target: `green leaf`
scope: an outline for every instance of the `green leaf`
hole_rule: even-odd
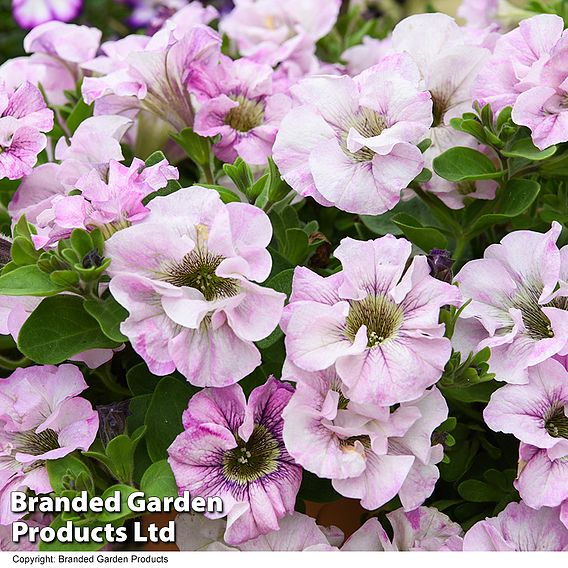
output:
[[[145,431],[145,427],[141,427],[130,437],[124,434],[118,436],[110,440],[106,448],[106,454],[112,463],[111,471],[115,475],[116,479],[122,482],[131,482],[134,468],[134,454],[136,447]]]
[[[48,364],[58,364],[81,352],[92,349],[110,349],[118,347],[119,343],[112,341],[101,330],[98,322],[85,311],[82,298],[70,295],[62,295],[45,298],[29,317],[22,327],[18,339],[18,347],[22,353],[37,363]]]
[[[501,490],[497,487],[493,486],[481,481],[473,479],[468,479],[459,484],[458,488],[458,492],[461,497],[467,501],[474,502],[497,502],[501,500],[502,494]]]
[[[292,288],[292,283],[295,269],[291,268],[283,271],[274,276],[265,282],[264,286],[286,294],[288,296],[290,296]]]
[[[140,489],[148,496],[158,497],[162,499],[168,496],[178,496],[178,491],[175,479],[171,467],[165,459],[152,464],[146,471],[142,477],[140,484]]]
[[[465,147],[454,147],[444,152],[433,160],[433,165],[435,172],[443,178],[450,181],[456,182],[472,180],[489,179],[496,179],[502,176],[504,172],[496,170],[494,163],[484,154],[471,148]]]
[[[145,363],[139,363],[128,370],[126,374],[126,378],[128,386],[134,396],[149,394],[152,394],[161,378],[151,373]]]
[[[59,495],[65,490],[75,488],[71,486],[73,481],[81,475],[85,475],[92,480],[92,475],[86,464],[80,459],[74,455],[70,454],[64,457],[54,460],[46,460],[46,466],[49,479],[54,492]]]
[[[129,339],[120,331],[120,325],[128,316],[128,311],[124,308],[109,294],[103,299],[100,300],[92,299],[85,300],[84,305],[86,312],[97,320],[104,334],[110,339],[117,342],[124,342]]]
[[[35,265],[29,265],[17,268],[0,276],[0,295],[11,296],[51,296],[60,293],[66,289],[56,284],[50,279],[50,275],[42,271]]]
[[[12,243],[10,255],[14,263],[20,266],[35,265],[40,253],[35,248],[31,240],[23,236],[16,236]]]
[[[189,399],[197,391],[187,383],[183,383],[173,377],[165,377],[160,380],[154,392],[145,417],[145,423],[147,427],[146,442],[148,453],[153,462],[159,461],[167,458],[167,449],[178,434],[183,431],[181,417],[184,410],[186,410]]]
[[[501,155],[512,158],[523,158],[535,161],[539,161],[544,160],[554,155],[558,149],[557,146],[552,146],[541,151],[533,143],[529,136],[514,141],[509,148],[505,150],[501,150]]]
[[[239,202],[242,200],[234,192],[227,188],[219,185],[211,184],[200,183],[200,186],[203,187],[215,190],[220,195],[221,199],[225,204],[233,202]]]
[[[499,200],[498,207],[498,212],[486,214],[478,218],[471,229],[471,234],[477,234],[487,227],[497,224],[505,223],[510,219],[519,215],[532,205],[541,189],[539,183],[533,180],[523,179],[512,179],[507,183]]]
[[[129,509],[127,504],[128,502],[128,498],[132,493],[136,492],[136,488],[123,484],[116,484],[106,489],[101,497],[104,499],[113,495],[117,490],[120,494],[120,510],[117,512],[112,512],[104,511],[97,515],[97,521],[107,523],[119,520],[124,521],[126,517],[138,516],[140,513],[132,513]]]
[[[391,219],[402,231],[405,236],[413,243],[425,252],[428,252],[434,248],[446,249],[448,245],[447,239],[444,234],[437,229],[432,227],[423,227],[416,219],[409,215],[404,213],[400,213]]]
[[[166,158],[163,152],[158,150],[158,151],[153,152],[145,161],[145,165],[146,167],[150,167],[155,165],[166,159]]]
[[[170,137],[177,142],[190,158],[197,164],[201,166],[208,164],[210,157],[210,143],[209,138],[203,137],[197,134],[190,128],[185,128],[178,133],[180,134],[170,134]]]
[[[287,298],[291,294],[294,269],[288,269],[281,272],[265,282],[264,286],[286,294]],[[266,349],[275,343],[284,335],[280,327],[278,325],[269,336],[255,343],[259,349]]]
[[[435,218],[418,197],[405,201],[401,201],[391,210],[377,216],[360,216],[361,220],[366,227],[374,233],[380,235],[392,234],[398,236],[403,234],[402,230],[393,222],[393,218],[401,213],[405,213],[413,217],[419,221],[422,226],[435,224]]]
[[[71,134],[73,134],[81,123],[88,118],[93,115],[93,104],[87,105],[81,97],[78,101],[68,117],[66,121],[67,126]]]

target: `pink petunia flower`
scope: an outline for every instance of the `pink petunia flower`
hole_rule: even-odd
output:
[[[53,21],[68,22],[76,18],[79,14],[83,6],[83,0],[12,0],[12,13],[15,20],[22,29],[31,29],[44,23]]]
[[[340,549],[346,551],[461,551],[463,546],[462,531],[461,526],[452,521],[444,514],[432,507],[421,507],[407,512],[402,509],[398,509],[387,514],[386,516],[393,530],[393,537],[391,541],[384,529],[376,518],[369,519],[349,538]]]
[[[352,400],[385,406],[415,399],[439,379],[451,352],[450,341],[443,337],[445,327],[438,322],[440,308],[447,304],[457,305],[461,298],[458,288],[431,277],[426,256],[415,256],[407,269],[412,246],[408,241],[388,235],[373,241],[360,241],[344,238],[334,255],[342,262],[343,270],[324,279],[307,269],[300,267],[295,270],[292,294],[281,324],[286,336],[287,356],[297,366],[308,371],[322,370],[334,365]]]
[[[513,108],[512,117],[516,124],[527,126],[532,131],[532,140],[537,147],[542,150],[555,144],[568,141],[568,33],[564,33],[562,37],[551,52],[550,58],[542,68],[538,85],[525,91],[518,96]]]
[[[105,254],[113,260],[108,270],[111,276],[110,289],[113,296],[131,313],[120,329],[131,340],[133,347],[144,359],[154,374],[165,375],[177,368],[191,383],[200,386],[224,386],[232,384],[251,373],[260,363],[260,354],[253,342],[267,337],[279,323],[285,295],[253,283],[266,280],[271,268],[271,258],[266,248],[272,236],[272,229],[267,215],[256,207],[241,203],[222,204],[217,191],[198,187],[180,190],[170,195],[153,199],[147,206],[151,213],[139,223],[116,233],[107,241]]]
[[[120,107],[123,113],[127,111],[131,115],[139,109],[143,109],[167,122],[177,131],[193,125],[194,112],[190,96],[194,76],[204,69],[217,64],[220,56],[221,38],[215,31],[205,25],[196,25],[179,34],[176,27],[165,28],[147,41],[129,37],[104,46],[105,55],[83,66],[103,73],[99,76],[88,77],[82,82],[83,99],[88,103],[113,95],[113,105]],[[115,59],[120,63],[115,66]]]
[[[48,493],[52,491],[44,461],[63,457],[78,449],[87,450],[94,440],[98,429],[98,416],[87,399],[76,396],[88,387],[76,366],[66,364],[58,367],[50,366],[37,366],[18,369],[0,383],[0,524],[7,524],[23,516],[10,512],[10,495],[12,491],[31,489],[37,493]]]
[[[495,24],[498,11],[498,0],[463,0],[457,10],[457,15],[465,20],[468,25],[478,28],[485,28]]]
[[[543,14],[521,21],[518,27],[502,36],[497,42],[492,56],[479,74],[475,82],[473,93],[473,98],[482,105],[490,104],[495,113],[507,106],[514,105],[521,93],[539,85],[541,70],[548,60],[555,46],[563,35],[564,25],[563,19],[559,16],[551,14]]]
[[[30,173],[37,160],[38,154],[46,147],[47,139],[44,133],[50,131],[53,126],[53,113],[47,106],[39,89],[27,81],[14,91],[8,89],[0,82],[0,178],[18,179]]]
[[[229,546],[223,541],[227,523],[225,519],[209,519],[203,515],[190,515],[184,514],[176,516],[176,543],[181,551],[322,551],[337,550],[337,546],[343,541],[344,537],[342,531],[335,527],[323,527],[318,525],[314,519],[308,516],[294,511],[293,513],[285,516],[279,520],[278,529],[243,542],[237,545]]]
[[[196,495],[222,497],[224,505],[222,516],[228,517],[224,538],[227,544],[236,545],[278,529],[280,519],[292,512],[301,480],[301,469],[290,457],[282,440],[282,411],[292,394],[294,388],[271,377],[266,383],[252,391],[247,402],[241,387],[236,385],[219,389],[205,389],[192,398],[182,418],[184,430],[174,441],[168,450],[170,463],[180,491],[187,490]]]
[[[0,79],[4,81],[11,87],[17,87],[26,80],[37,86],[41,84],[48,100],[52,104],[62,105],[67,102],[65,90],[74,91],[83,74],[80,67],[82,63],[93,58],[97,52],[102,34],[100,30],[81,25],[69,24],[53,21],[41,25],[32,30],[24,40],[24,49],[30,56],[11,59],[0,67]]]
[[[377,406],[371,403],[357,403],[347,399],[341,382],[332,369],[315,373],[307,373],[297,369],[289,375],[290,379],[298,381],[296,391],[283,413],[284,421],[283,437],[288,450],[297,463],[320,477],[332,479],[333,487],[341,494],[347,497],[360,499],[363,507],[372,510],[385,504],[398,494],[405,510],[412,510],[421,505],[432,492],[440,474],[435,466],[443,457],[442,445],[431,446],[432,431],[447,418],[448,408],[438,389],[427,390],[420,399],[402,404],[396,409]]]
[[[345,211],[363,214],[380,214],[393,208],[400,199],[400,193],[420,172],[424,164],[422,154],[416,145],[424,138],[432,121],[432,103],[429,93],[419,89],[420,78],[418,70],[408,55],[396,54],[383,60],[357,77],[318,76],[305,79],[291,89],[300,102],[283,120],[274,145],[274,158],[284,179],[302,196],[310,196],[323,205],[337,207]]]
[[[135,158],[129,167],[113,160],[109,161],[107,173],[102,180],[100,172],[96,169],[92,169],[76,181],[75,188],[82,193],[72,195],[60,194],[53,197],[50,203],[36,218],[38,233],[34,238],[34,244],[39,248],[46,247],[63,238],[67,238],[75,228],[87,229],[100,228],[106,239],[115,232],[140,221],[148,215],[149,211],[142,203],[143,199],[151,193],[165,187],[168,181],[179,177],[178,171],[165,160],[151,166],[146,167],[143,161]]]
[[[543,507],[562,507],[563,516],[562,521],[568,526],[566,514],[568,507],[568,456],[567,452],[562,453],[562,442],[552,449],[543,449],[527,444],[521,443],[519,450],[519,461],[518,474],[514,484],[524,502],[530,507],[536,509]],[[564,423],[566,416],[560,415],[560,428],[566,427]],[[553,430],[560,437],[564,432]],[[550,423],[549,428],[555,425]]]
[[[453,147],[460,146],[479,148],[478,142],[469,134],[457,131],[449,124],[452,118],[460,117],[465,112],[472,112],[472,89],[474,80],[490,56],[490,51],[475,43],[465,29],[457,25],[454,19],[441,13],[415,15],[406,18],[395,27],[392,34],[392,50],[409,53],[417,64],[426,89],[431,93],[433,108],[433,124],[427,136],[433,142],[424,154],[425,165],[433,171],[432,162],[441,153]],[[456,209],[464,207],[464,198],[493,199],[498,185],[495,181],[489,180],[456,184],[443,179],[433,172],[432,178],[423,185],[424,189],[435,194],[449,207]]]
[[[512,434],[522,442],[547,450],[547,454],[552,458],[568,456],[568,373],[562,364],[552,359],[530,368],[528,374],[529,380],[528,384],[516,385],[506,385],[494,392],[484,412],[484,420],[491,429]],[[568,485],[568,476],[565,481]]]
[[[272,84],[272,67],[258,64],[246,59],[232,60],[225,58],[213,75],[213,85],[208,86],[209,93],[204,96],[195,118],[194,131],[203,136],[220,137],[213,147],[216,156],[223,161],[232,163],[239,156],[249,163],[263,165],[272,152],[272,147],[281,120],[291,106],[290,98],[283,93],[275,93]]]
[[[386,56],[391,53],[392,45],[392,39],[390,36],[384,39],[378,39],[367,36],[365,36],[360,44],[351,47],[344,51],[341,57],[347,64],[347,71],[350,76],[355,76],[367,69],[377,64]]]
[[[510,503],[498,516],[480,521],[471,527],[464,536],[463,551],[522,551],[526,552],[537,551],[568,551],[568,529],[559,521],[559,509],[546,507],[539,510],[532,509],[522,502],[520,503]]]
[[[311,45],[331,31],[339,14],[340,0],[329,0],[323,3],[316,0],[284,0],[277,2],[270,0],[236,0],[234,9],[221,20],[220,30],[236,43],[239,52],[246,57],[252,57],[257,61],[274,66],[288,59],[298,46],[308,40]]]
[[[461,314],[464,319],[473,318],[484,327],[485,338],[477,344],[477,351],[490,346],[491,354],[489,362],[491,372],[496,373],[496,379],[516,384],[529,383],[528,368],[533,366],[557,354],[565,354],[568,346],[568,314],[566,310],[567,286],[558,284],[566,281],[568,276],[567,247],[559,251],[556,242],[562,227],[554,221],[551,229],[545,234],[529,231],[516,231],[505,236],[499,244],[494,244],[486,249],[483,258],[469,261],[455,277],[465,300],[472,299]]]

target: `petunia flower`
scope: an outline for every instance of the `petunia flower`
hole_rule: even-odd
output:
[[[464,207],[464,198],[493,199],[498,185],[495,181],[489,180],[456,184],[443,179],[433,171],[432,161],[441,153],[453,147],[460,146],[478,148],[479,144],[472,136],[454,129],[450,124],[451,118],[460,117],[465,112],[472,112],[472,90],[474,80],[490,56],[490,51],[475,43],[467,32],[449,16],[439,13],[414,15],[404,19],[394,28],[391,42],[393,50],[408,53],[416,63],[425,86],[431,95],[433,107],[433,124],[427,136],[432,142],[424,154],[425,164],[433,173],[431,180],[423,184],[424,189],[435,194],[449,207],[455,209]]]
[[[561,458],[568,455],[568,373],[560,362],[550,359],[528,370],[529,384],[515,385],[506,385],[494,392],[483,414],[485,422],[493,430],[512,434],[522,442],[546,450],[550,458]]]
[[[527,444],[521,443],[519,450],[519,461],[518,474],[514,484],[524,502],[530,507],[537,509],[544,507],[562,507],[562,520],[568,528],[568,518],[566,514],[568,510],[568,452],[563,447],[563,443],[559,444],[552,449],[543,449]],[[559,423],[556,428],[565,426],[566,415],[560,415]],[[561,438],[564,431],[552,430],[554,423],[549,422],[549,428]],[[561,442],[565,442],[564,438]]]
[[[220,56],[221,38],[215,31],[205,25],[195,25],[181,34],[176,33],[176,28],[166,28],[148,41],[125,38],[121,41],[121,52],[109,50],[110,45],[105,45],[105,55],[100,57],[92,64],[86,63],[84,67],[103,73],[99,76],[87,77],[82,84],[83,99],[89,104],[112,94],[115,100],[113,104],[128,110],[131,114],[138,109],[143,109],[165,121],[177,131],[193,126],[194,112],[190,96],[194,75],[205,68],[217,64]],[[119,66],[113,66],[113,58],[120,61]],[[117,96],[124,100],[116,101]]]
[[[282,410],[292,395],[293,387],[270,377],[265,384],[252,390],[247,403],[241,386],[235,385],[219,389],[204,389],[192,398],[182,418],[184,430],[174,441],[168,450],[170,464],[180,491],[189,490],[193,495],[222,497],[224,505],[223,515],[228,518],[223,540],[228,544],[236,545],[278,529],[280,519],[293,512],[297,493],[301,482],[301,469],[290,457],[282,440]]]
[[[377,39],[369,36],[365,36],[360,44],[351,47],[344,51],[340,58],[347,63],[346,69],[349,75],[355,76],[367,69],[377,64],[386,56],[390,54],[392,47],[392,39],[389,35],[386,39]]]
[[[50,104],[61,105],[67,103],[66,90],[75,91],[77,84],[84,77],[81,68],[82,63],[95,57],[102,34],[101,30],[82,25],[68,24],[52,21],[35,27],[24,39],[24,49],[30,56],[10,59],[0,67],[0,80],[15,88],[27,80],[36,86],[40,84]]]
[[[340,549],[346,551],[461,551],[463,544],[462,536],[463,532],[459,524],[453,522],[444,514],[432,507],[420,507],[414,510],[406,512],[401,508],[386,514],[393,531],[392,541],[376,518],[372,518],[366,521],[354,534],[350,536]]]
[[[220,30],[233,40],[242,55],[273,66],[286,60],[299,44],[308,39],[311,45],[331,31],[338,16],[341,2],[337,0],[329,0],[323,3],[316,0],[284,0],[277,2],[270,0],[236,0],[234,9],[221,19]]]
[[[144,359],[154,374],[165,375],[177,368],[191,383],[200,386],[227,386],[250,374],[260,363],[260,354],[253,342],[267,337],[279,323],[285,295],[254,283],[266,280],[271,268],[271,258],[266,248],[272,236],[272,229],[267,214],[250,204],[237,203],[223,204],[215,190],[197,187],[180,190],[165,197],[157,197],[148,204],[150,214],[135,225],[117,232],[106,243],[105,255],[113,260],[108,270],[111,276],[110,289],[113,295],[130,313],[120,329],[131,341],[133,347]]]
[[[464,536],[463,550],[468,552],[479,551],[519,551],[523,552],[540,551],[568,551],[568,529],[559,521],[559,508],[545,508],[537,510],[532,509],[522,502],[518,503],[512,502],[496,517],[480,521],[471,527]]]
[[[490,104],[494,112],[498,112],[505,107],[515,104],[519,95],[525,91],[540,85],[540,74],[543,67],[549,59],[554,48],[562,36],[564,28],[564,22],[561,17],[553,14],[541,14],[521,21],[518,27],[502,36],[497,42],[492,56],[480,72],[475,82],[473,93],[473,98],[482,105]]]
[[[22,29],[31,29],[44,23],[53,21],[68,22],[76,18],[79,14],[83,6],[83,0],[12,0],[12,13],[15,20]]]
[[[166,186],[168,181],[179,177],[177,169],[169,165],[166,159],[147,168],[142,160],[135,158],[129,167],[113,160],[109,161],[107,174],[102,178],[98,169],[92,169],[76,181],[75,188],[81,193],[70,195],[60,194],[54,196],[50,203],[36,218],[38,234],[34,236],[34,243],[38,248],[49,246],[60,239],[68,237],[75,228],[87,229],[100,228],[106,239],[117,231],[140,221],[148,215],[149,211],[142,201],[149,194]]]
[[[561,230],[560,224],[554,222],[550,230],[544,234],[531,231],[515,231],[505,236],[499,244],[493,244],[485,250],[483,258],[469,261],[455,277],[465,300],[471,300],[461,314],[462,318],[475,320],[484,327],[485,337],[477,346],[477,352],[486,346],[491,349],[490,370],[496,374],[496,379],[510,383],[525,384],[529,381],[527,369],[557,354],[564,354],[568,346],[568,314],[566,310],[567,287],[558,285],[568,277],[567,248],[558,249],[556,242]]]
[[[542,150],[555,144],[568,141],[568,33],[564,33],[562,37],[551,52],[550,58],[543,66],[537,86],[524,91],[518,96],[512,111],[512,117],[516,124],[527,126],[532,131],[532,140],[537,147]]]
[[[431,443],[432,432],[447,418],[447,405],[437,389],[428,390],[419,400],[401,404],[399,408],[380,407],[370,403],[356,403],[346,397],[340,380],[332,369],[315,373],[305,373],[288,365],[286,378],[297,381],[297,389],[283,413],[284,421],[283,437],[288,450],[296,462],[319,477],[332,479],[332,486],[343,496],[360,499],[363,507],[371,510],[382,506],[398,494],[406,511],[416,509],[432,492],[439,475],[436,465],[443,457],[442,447]]]
[[[181,551],[314,551],[337,550],[337,546],[343,541],[344,537],[342,531],[335,527],[324,527],[317,525],[316,520],[297,511],[280,519],[278,529],[267,533],[233,546],[229,546],[223,541],[227,523],[225,519],[209,519],[203,515],[192,515],[184,514],[176,516],[176,543]]]
[[[0,82],[0,178],[18,179],[30,173],[37,160],[38,154],[46,147],[47,139],[44,133],[50,131],[53,126],[53,112],[48,108],[39,89],[27,81],[15,90],[8,89]]]
[[[195,118],[194,131],[202,136],[219,137],[212,147],[216,156],[223,161],[232,163],[239,156],[249,163],[263,165],[272,152],[272,146],[281,120],[291,106],[290,98],[283,93],[275,93],[272,84],[272,67],[243,59],[233,61],[225,57],[222,63],[211,76],[213,85],[208,85],[209,94],[203,96]]]
[[[422,155],[416,145],[424,138],[432,120],[430,95],[419,88],[419,73],[408,55],[398,54],[384,59],[376,66],[353,78],[346,76],[321,76],[306,78],[291,89],[301,105],[292,109],[283,120],[274,145],[274,158],[284,179],[302,196],[310,196],[323,205],[337,207],[345,211],[364,214],[379,214],[393,208],[400,199],[400,192],[421,172],[424,162]]]
[[[348,397],[354,401],[386,406],[418,398],[439,379],[451,352],[450,341],[443,337],[445,327],[438,323],[439,311],[444,304],[459,304],[461,296],[456,287],[432,278],[426,256],[415,256],[407,269],[412,246],[408,241],[388,235],[372,241],[357,241],[350,238],[344,238],[334,254],[342,262],[343,270],[325,279],[300,266],[295,270],[291,297],[280,324],[286,335],[287,355],[296,366],[308,371],[323,370],[333,365],[346,388]]]
[[[73,365],[66,364],[58,367],[50,366],[36,366],[18,369],[0,383],[0,524],[7,524],[23,516],[10,511],[10,495],[12,491],[24,491],[29,488],[38,494],[52,491],[45,464],[46,460],[54,460],[65,456],[78,449],[87,450],[93,442],[98,430],[98,416],[87,399],[76,396],[88,387],[79,370]]]

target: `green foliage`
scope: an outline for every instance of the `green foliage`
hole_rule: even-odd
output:
[[[46,364],[58,364],[78,354],[90,349],[116,348],[121,344],[112,340],[103,333],[96,319],[90,316],[85,309],[83,299],[77,296],[69,295],[59,295],[44,299],[23,325],[18,338],[18,346],[21,352],[37,363]],[[55,327],[52,322],[58,322]]]
[[[182,413],[187,407],[189,399],[197,391],[194,387],[173,377],[164,377],[159,381],[153,394],[145,418],[145,424],[147,428],[146,443],[148,454],[154,463],[167,458],[167,449],[176,437],[183,429],[181,419]]]

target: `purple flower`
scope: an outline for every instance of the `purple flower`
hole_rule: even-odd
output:
[[[393,208],[400,199],[400,193],[421,171],[424,163],[421,152],[415,145],[423,139],[432,121],[432,104],[429,93],[420,90],[418,70],[408,55],[398,54],[384,59],[376,66],[353,78],[346,76],[320,76],[307,78],[292,88],[292,92],[298,99],[301,105],[292,109],[283,120],[274,145],[274,158],[284,179],[302,196],[310,196],[323,205],[337,207],[345,211],[364,214],[379,214]]]
[[[239,156],[249,163],[263,165],[272,152],[272,148],[280,122],[291,106],[290,98],[283,93],[275,93],[272,84],[272,68],[267,65],[258,64],[246,59],[232,60],[225,58],[209,79],[214,85],[207,84],[209,93],[203,97],[195,118],[194,131],[203,136],[220,137],[213,147],[216,156],[223,161],[232,163]]]
[[[7,378],[0,381],[0,524],[8,524],[21,516],[10,511],[10,492],[28,488],[38,493],[47,493],[52,491],[45,465],[46,460],[62,458],[77,449],[87,450],[95,439],[99,423],[97,414],[87,400],[76,396],[88,387],[79,370],[73,365],[66,364],[58,367],[50,366],[36,366],[18,369]]]
[[[459,304],[461,296],[457,288],[431,277],[426,256],[415,256],[407,269],[412,246],[408,241],[388,235],[373,241],[357,241],[350,238],[344,238],[334,255],[342,262],[343,270],[325,279],[300,266],[295,270],[292,294],[281,324],[286,336],[287,357],[297,366],[308,371],[320,371],[333,365],[346,388],[348,397],[354,401],[386,406],[418,398],[439,379],[451,352],[450,341],[443,337],[445,327],[438,323],[440,307],[447,304]]]
[[[120,329],[131,340],[133,348],[142,356],[154,374],[165,375],[177,368],[191,383],[200,386],[227,386],[250,374],[260,363],[260,354],[253,342],[267,337],[279,323],[285,295],[253,283],[264,281],[270,273],[272,259],[266,248],[272,236],[272,228],[266,213],[252,205],[241,203],[223,204],[217,191],[196,186],[178,191],[170,195],[153,199],[147,206],[151,213],[137,224],[117,232],[107,241],[105,254],[113,260],[108,270],[111,276],[110,288],[113,296],[131,313]]]
[[[293,387],[270,377],[265,384],[252,391],[247,402],[241,387],[236,385],[219,389],[208,388],[193,396],[183,417],[184,432],[177,437],[168,450],[170,463],[180,491],[189,490],[193,495],[222,497],[224,504],[223,515],[228,517],[224,538],[228,545],[238,544],[278,529],[280,519],[293,511],[296,497],[301,481],[301,469],[290,457],[282,440],[282,412],[293,392]]]
[[[27,81],[14,91],[0,83],[0,178],[18,179],[30,173],[37,160],[38,154],[46,147],[47,139],[44,133],[49,131],[53,126],[53,113],[47,106],[39,89]]]
[[[511,503],[496,517],[480,521],[468,530],[464,537],[464,551],[563,551],[568,550],[568,530],[560,521],[558,508],[544,508],[537,510],[532,509],[522,502],[520,503]]]
[[[284,440],[288,450],[297,463],[320,477],[332,479],[333,487],[344,496],[360,499],[363,507],[371,510],[382,506],[398,494],[406,511],[416,509],[432,492],[439,475],[436,465],[443,457],[442,445],[432,446],[431,437],[434,430],[447,416],[447,406],[440,392],[434,388],[415,401],[401,404],[399,408],[380,407],[369,402],[357,403],[347,399],[341,382],[332,369],[315,373],[306,373],[287,364],[286,378],[297,381],[297,389],[284,412]]]
[[[560,224],[554,222],[551,229],[545,234],[529,231],[516,231],[505,236],[499,244],[493,244],[485,250],[484,258],[470,261],[457,273],[456,280],[465,300],[472,299],[460,316],[467,319],[472,318],[484,327],[485,338],[477,344],[477,351],[490,346],[491,356],[489,362],[491,372],[496,373],[496,379],[510,383],[523,384],[528,383],[528,368],[537,364],[557,354],[565,354],[568,341],[568,317],[565,300],[568,293],[565,283],[568,277],[567,248],[558,249],[556,242],[561,230]]]
[[[41,24],[55,20],[63,22],[68,22],[76,18],[79,14],[83,5],[83,0],[12,0],[12,10],[13,16],[19,26],[25,29],[31,29]]]

